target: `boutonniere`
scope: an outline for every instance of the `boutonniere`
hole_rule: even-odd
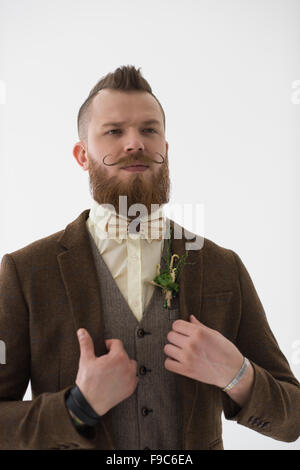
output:
[[[160,264],[157,265],[157,271],[156,276],[151,283],[153,285],[162,289],[162,293],[163,293],[165,297],[164,304],[164,308],[171,308],[171,301],[172,297],[176,297],[179,291],[179,284],[178,282],[180,274],[184,265],[191,263],[186,263],[186,259],[188,255],[188,251],[186,250],[184,255],[180,256],[177,254],[171,254],[171,235],[167,242],[167,261],[163,258],[166,264],[166,269],[162,270]],[[170,232],[172,233],[172,228],[170,228]]]

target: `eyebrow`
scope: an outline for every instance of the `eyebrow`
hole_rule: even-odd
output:
[[[102,125],[102,127],[116,126],[120,126],[126,123],[124,122],[110,122]],[[156,124],[160,125],[160,121],[159,121],[155,119],[148,119],[150,120],[143,121],[142,124],[147,125],[152,124]]]

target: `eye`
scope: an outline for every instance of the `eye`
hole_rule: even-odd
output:
[[[120,131],[120,129],[111,129],[113,130],[109,130],[108,133],[108,134],[112,135],[116,135],[114,134],[110,134],[110,132]],[[153,128],[148,128],[143,130],[152,131],[154,132],[152,133],[156,133],[156,132]]]
[[[111,133],[109,132],[114,132],[118,130],[119,129],[111,129],[113,130],[109,130],[108,133],[109,134]]]

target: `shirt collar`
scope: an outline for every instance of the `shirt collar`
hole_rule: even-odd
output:
[[[108,236],[106,228],[108,223],[115,218],[115,212],[111,210],[106,206],[98,203],[93,198],[89,215],[89,223],[92,223],[94,226],[95,234],[101,239],[113,239],[120,244],[125,239],[123,238]],[[164,222],[164,227],[166,227],[166,219],[163,206],[160,207],[146,217],[142,217],[141,221],[151,220],[155,220],[162,217]],[[138,234],[129,234],[134,240],[142,237]],[[150,238],[146,238],[149,244],[154,240]],[[123,219],[128,220],[125,216],[119,215],[117,216]]]

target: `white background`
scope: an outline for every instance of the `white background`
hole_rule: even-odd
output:
[[[87,173],[82,171],[72,155],[73,144],[77,141],[76,120],[79,107],[98,80],[121,65],[135,65],[149,82],[165,110],[172,186],[172,203],[203,204],[205,211],[205,236],[220,245],[238,253],[250,273],[267,315],[270,326],[296,377],[300,380],[300,299],[298,290],[300,282],[299,219],[299,163],[300,85],[300,2],[296,0],[150,0],[101,0],[0,0],[0,7],[0,105],[1,132],[0,198],[1,208],[0,257],[62,229],[91,204]],[[292,443],[276,441],[238,424],[223,419],[224,449],[300,449],[300,439]],[[29,387],[24,399],[32,399]]]

